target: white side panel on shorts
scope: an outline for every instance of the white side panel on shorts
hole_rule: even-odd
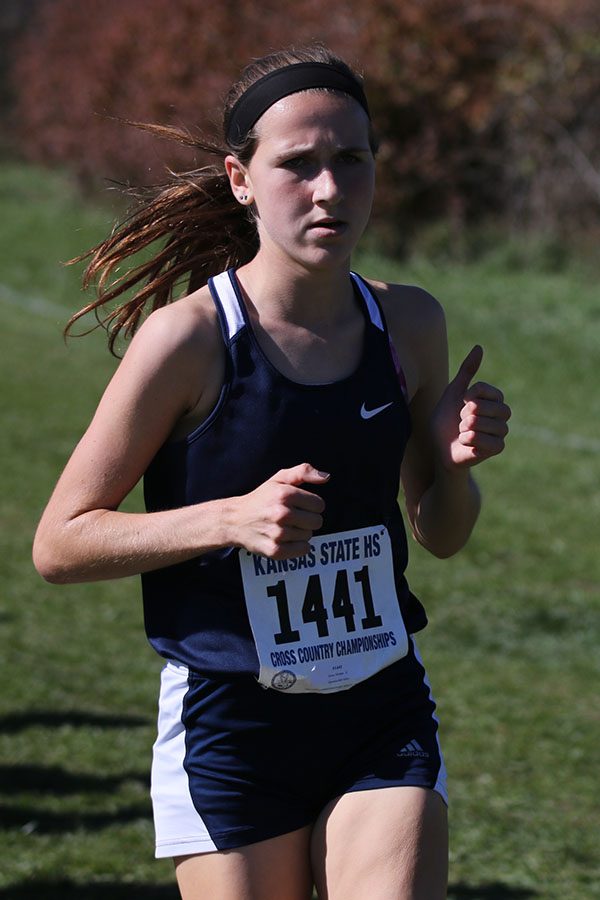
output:
[[[184,698],[188,689],[188,670],[186,666],[169,662],[162,671],[158,723],[158,736],[153,748],[151,787],[156,838],[156,858],[171,857],[215,851],[215,846],[202,819],[195,808],[190,794],[188,777],[184,767],[185,749],[185,730],[181,719]]]
[[[227,323],[228,335],[230,340],[243,328],[245,324],[242,311],[228,272],[228,271],[219,274],[212,279],[213,285],[217,292],[224,312]]]

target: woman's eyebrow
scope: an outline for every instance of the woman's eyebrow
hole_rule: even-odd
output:
[[[311,155],[319,150],[313,145],[294,145],[277,151],[275,154],[275,160],[283,160],[294,156]],[[346,153],[367,154],[371,153],[371,148],[367,146],[344,145],[340,144],[332,148],[335,153]]]

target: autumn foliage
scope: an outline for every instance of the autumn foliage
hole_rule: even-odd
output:
[[[162,178],[164,165],[188,168],[194,161],[182,151],[114,120],[119,118],[185,125],[210,132],[219,128],[221,98],[245,61],[277,47],[322,40],[364,73],[377,130],[382,138],[376,218],[400,244],[413,224],[444,216],[457,226],[495,214],[525,225],[585,225],[596,218],[600,193],[600,13],[596,0],[335,0],[221,0],[217,4],[188,0],[109,0],[89,4],[74,0],[43,0],[16,52],[13,73],[16,96],[14,127],[25,155],[30,159],[73,167],[83,180],[108,178],[146,182]]]

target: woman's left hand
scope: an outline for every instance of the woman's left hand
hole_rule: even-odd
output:
[[[484,382],[470,383],[480,367],[484,350],[477,344],[470,352],[461,365],[455,378],[448,385],[437,405],[432,416],[432,426],[433,438],[438,457],[444,467],[450,471],[460,468],[471,467],[501,452],[504,448],[511,411],[499,389]]]

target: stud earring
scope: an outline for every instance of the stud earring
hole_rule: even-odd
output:
[[[248,200],[248,195],[246,194],[242,195],[241,194],[240,200],[244,202]]]

